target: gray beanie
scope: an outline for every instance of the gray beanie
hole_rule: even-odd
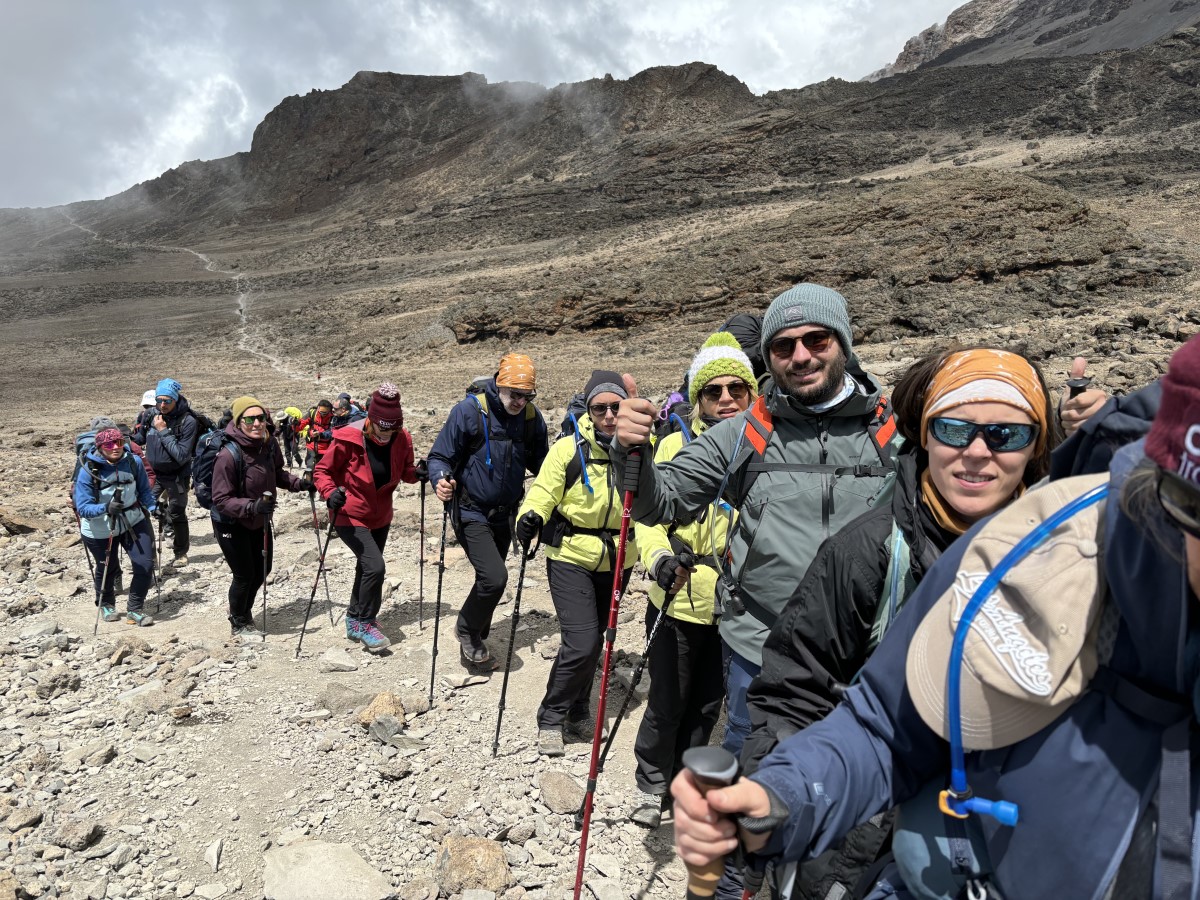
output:
[[[94,432],[117,427],[116,423],[111,417],[105,416],[96,416],[89,423],[89,430]]]
[[[803,325],[821,325],[834,332],[846,356],[850,356],[852,339],[846,299],[840,293],[830,288],[810,283],[800,283],[785,291],[773,300],[763,318],[761,342],[761,350],[764,360],[770,358],[768,347],[772,339],[782,330]]]

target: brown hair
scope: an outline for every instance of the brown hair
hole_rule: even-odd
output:
[[[1021,481],[1028,487],[1048,475],[1050,466],[1050,454],[1063,438],[1044,375],[1039,366],[1024,353],[1006,348],[997,348],[986,345],[952,347],[920,359],[907,370],[897,383],[891,398],[897,429],[907,444],[913,447],[916,454],[919,473],[928,467],[928,453],[921,445],[920,428],[926,393],[935,375],[946,363],[949,357],[964,350],[987,349],[1002,349],[1021,356],[1029,363],[1038,377],[1045,403],[1045,415],[1049,432],[1042,452],[1030,458]]]
[[[1180,530],[1167,519],[1158,496],[1158,484],[1162,469],[1151,459],[1145,458],[1130,471],[1121,486],[1120,503],[1122,511],[1143,533],[1174,560],[1179,561],[1183,559],[1180,540]]]

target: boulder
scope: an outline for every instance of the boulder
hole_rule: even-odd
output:
[[[372,699],[368,705],[357,717],[357,722],[365,728],[369,728],[380,716],[389,716],[401,722],[405,720],[405,710],[398,696],[390,692],[385,691],[378,694]]]
[[[267,900],[325,900],[335,896],[341,900],[384,900],[394,894],[389,881],[347,845],[305,840],[269,850],[264,857],[263,891]]]
[[[509,869],[503,846],[498,842],[484,838],[448,835],[443,841],[439,849],[435,865],[435,874],[442,894],[448,896],[468,890],[486,890],[500,893],[507,887],[509,880]]]
[[[580,807],[584,798],[584,789],[570,776],[563,772],[552,770],[543,773],[539,780],[542,800],[551,811],[557,814],[575,813]]]

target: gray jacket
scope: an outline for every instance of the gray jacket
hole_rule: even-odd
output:
[[[768,633],[806,572],[822,541],[869,509],[892,476],[885,469],[869,429],[882,393],[881,386],[853,363],[847,368],[858,380],[860,390],[835,409],[818,415],[777,390],[769,379],[764,386],[765,403],[773,419],[773,430],[761,461],[767,466],[744,490],[749,461],[756,455],[746,431],[754,407],[701,433],[666,464],[656,465],[644,454],[632,516],[642,524],[688,523],[720,495],[739,512],[729,544],[732,564],[727,575],[718,581],[718,595],[726,610],[720,621],[720,635],[735,652],[758,665]],[[621,475],[629,453],[614,441],[612,461]],[[746,613],[734,616],[731,592],[736,592]],[[883,451],[890,464],[895,454],[895,440],[890,440]]]

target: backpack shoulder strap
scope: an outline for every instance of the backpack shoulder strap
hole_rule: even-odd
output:
[[[765,397],[760,395],[748,410],[744,422],[743,431],[739,445],[745,445],[748,452],[739,454],[742,458],[733,460],[732,465],[740,470],[737,493],[737,501],[734,506],[739,506],[749,493],[755,481],[762,470],[761,465],[764,459],[766,450],[774,431],[773,415],[768,408]]]
[[[897,433],[897,428],[894,413],[889,398],[881,395],[876,407],[872,420],[868,427],[868,431],[883,466],[890,469],[894,468],[894,461],[888,447]]]
[[[897,521],[893,521],[889,542],[889,562],[880,598],[877,607],[867,651],[872,653],[888,630],[916,585],[911,569],[911,552],[905,536]]]

